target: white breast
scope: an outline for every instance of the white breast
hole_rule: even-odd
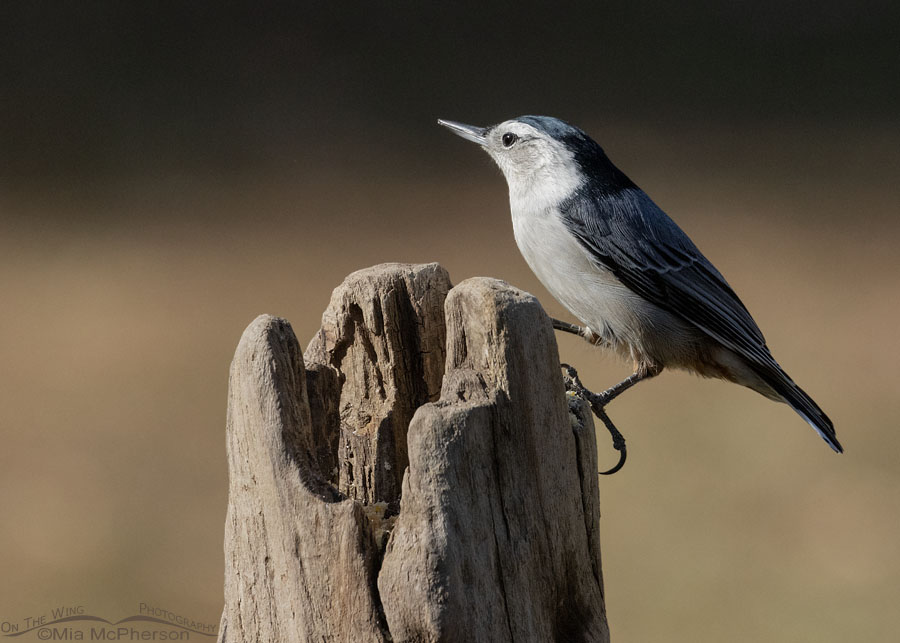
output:
[[[513,212],[513,225],[516,242],[527,263],[547,290],[574,315],[596,333],[604,336],[613,334],[627,341],[632,334],[629,330],[633,316],[632,311],[642,300],[621,283],[611,272],[595,265],[576,238],[566,229],[558,213],[551,209],[541,213]]]
[[[675,317],[639,296],[623,284],[607,269],[593,261],[576,237],[567,230],[558,211],[551,207],[539,212],[520,207],[512,210],[513,228],[517,244],[528,265],[551,294],[585,325],[624,355],[635,360],[668,363],[681,361],[681,355],[692,341],[694,332]]]

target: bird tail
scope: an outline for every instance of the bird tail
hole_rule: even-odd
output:
[[[794,409],[828,444],[836,453],[843,453],[843,448],[837,438],[833,423],[829,418],[807,393],[794,383],[792,379],[779,367],[773,372],[766,368],[766,373],[759,373],[790,407]]]

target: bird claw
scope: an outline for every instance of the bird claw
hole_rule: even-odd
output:
[[[582,383],[575,368],[568,364],[564,363],[560,366],[565,372],[564,379],[567,389],[573,392],[586,401],[592,406],[592,409],[599,408],[603,408],[609,403],[610,399],[608,395],[608,391],[598,394],[587,389]]]
[[[627,451],[624,437],[615,426],[605,411],[605,406],[609,400],[602,394],[597,394],[590,391],[582,384],[575,368],[568,364],[562,363],[561,367],[564,372],[564,378],[566,389],[589,403],[593,412],[603,423],[612,437],[614,449],[620,452],[620,458],[617,464],[607,471],[599,472],[600,475],[610,475],[617,472],[624,466],[627,456]]]

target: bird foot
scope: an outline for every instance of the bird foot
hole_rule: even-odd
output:
[[[627,456],[627,451],[624,437],[615,426],[605,411],[605,406],[615,395],[609,396],[610,390],[600,394],[591,392],[582,384],[575,368],[565,363],[560,365],[564,372],[564,379],[567,391],[570,391],[590,404],[592,411],[603,423],[612,437],[614,449],[620,452],[619,462],[611,469],[598,473],[602,475],[610,475],[618,471],[624,466]]]

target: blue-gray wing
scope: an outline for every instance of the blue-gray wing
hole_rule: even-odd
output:
[[[646,299],[697,327],[722,344],[760,366],[778,368],[766,345],[764,337],[744,305],[716,268],[709,262],[680,228],[640,189],[627,189],[609,194],[577,194],[562,205],[561,213],[568,225],[595,261],[608,269],[629,288]]]
[[[607,193],[588,194],[578,193],[561,206],[560,211],[567,224],[596,262],[608,269],[629,288],[649,301],[683,319],[747,360],[750,366],[796,411],[804,418],[835,451],[843,452],[835,433],[833,423],[809,395],[796,385],[771,356],[761,332],[743,304],[719,272],[701,253],[682,230],[640,190],[631,188]]]

